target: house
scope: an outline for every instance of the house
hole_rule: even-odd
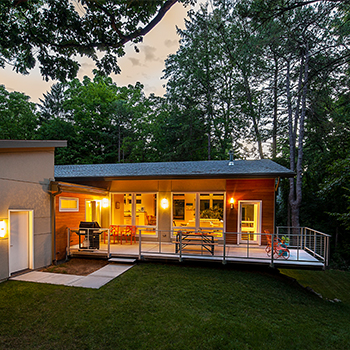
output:
[[[12,140],[0,140],[0,280],[7,278],[13,273],[22,270],[39,268],[51,264],[53,251],[52,240],[50,182],[54,177],[54,152],[56,147],[66,147],[66,141],[34,141]]]
[[[50,185],[55,197],[55,224],[56,260],[65,259],[68,238],[71,246],[78,244],[78,235],[67,237],[69,228],[78,228],[81,221],[97,221],[101,227],[108,228],[113,224],[119,228],[130,225],[136,227],[136,239],[142,238],[142,242],[174,242],[178,232],[204,232],[214,237],[219,244],[225,238],[225,244],[240,245],[247,244],[259,246],[266,246],[266,239],[262,232],[275,232],[275,205],[276,191],[281,177],[291,177],[295,174],[288,169],[270,160],[193,161],[179,162],[121,164],[63,165],[55,166],[55,181]]]
[[[43,267],[75,255],[115,258],[129,257],[141,259],[145,258],[211,260],[226,262],[249,262],[261,264],[285,264],[323,268],[328,265],[329,236],[307,228],[299,228],[297,233],[290,229],[275,227],[276,195],[280,177],[294,177],[294,173],[270,160],[239,160],[121,164],[54,165],[54,152],[56,147],[66,147],[66,141],[42,141],[0,140],[0,281],[19,271]],[[287,255],[282,254],[284,250],[274,250],[278,256],[271,254],[271,241],[284,233],[290,237],[291,245]]]

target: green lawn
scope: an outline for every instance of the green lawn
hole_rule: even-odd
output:
[[[149,263],[141,263],[98,290],[11,281],[0,284],[0,349],[203,349],[348,349],[350,342],[350,302],[343,292],[349,290],[350,274],[337,271],[297,273],[299,278],[314,279],[314,284],[329,290],[329,298],[337,297],[345,300],[340,303],[331,303],[309,292],[286,276],[266,270],[247,269],[218,265],[172,265]]]

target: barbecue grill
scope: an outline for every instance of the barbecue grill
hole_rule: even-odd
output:
[[[100,245],[100,237],[99,237],[102,232],[102,231],[98,230],[100,229],[100,225],[96,221],[92,222],[85,222],[81,221],[77,233],[79,236],[79,249],[99,249]],[[83,237],[83,240],[80,238]]]

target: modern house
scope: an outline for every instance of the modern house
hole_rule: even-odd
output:
[[[0,140],[0,280],[7,278],[13,273],[21,270],[38,268],[51,264],[53,255],[51,209],[50,183],[54,178],[54,152],[56,147],[66,147],[66,141],[34,141],[12,140]]]
[[[67,165],[54,166],[54,152],[56,147],[66,147],[66,141],[40,141],[0,140],[0,281],[19,271],[40,268],[73,256],[85,256],[109,258],[200,260],[217,261],[225,263],[240,262],[275,265],[324,268],[328,263],[329,236],[307,228],[281,228],[275,226],[276,196],[280,178],[294,176],[293,172],[269,160],[242,160],[117,164]],[[284,235],[290,239],[290,247],[283,250],[275,242]]]
[[[305,249],[309,249],[311,231],[295,231],[275,227],[276,193],[281,178],[295,176],[292,171],[270,160],[231,160],[222,161],[200,161],[122,164],[64,165],[55,167],[55,181],[50,185],[55,197],[55,233],[56,259],[61,260],[67,256],[104,254],[108,257],[120,257],[180,259],[198,259],[234,261],[234,257],[262,263],[271,264],[270,258],[264,250],[271,236],[276,238],[278,233],[288,234],[296,250],[288,259],[288,263],[308,261],[308,254]],[[315,237],[311,259],[323,266],[326,260],[325,253],[328,249],[326,236],[319,232]],[[83,222],[97,222],[101,228],[98,246],[91,245],[91,240],[86,244],[86,230],[79,234],[79,224]],[[131,227],[135,229],[130,234],[126,232]],[[82,240],[85,233],[85,244]]]

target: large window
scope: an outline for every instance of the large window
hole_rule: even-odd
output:
[[[180,230],[209,232],[221,238],[224,227],[224,193],[187,193],[183,194],[173,193],[173,227],[175,232]],[[200,205],[196,205],[197,202]]]
[[[157,214],[157,194],[153,193],[124,193],[120,194],[116,193],[112,195],[112,225],[126,226],[130,225],[135,226],[139,229],[142,229],[143,234],[156,236]]]

